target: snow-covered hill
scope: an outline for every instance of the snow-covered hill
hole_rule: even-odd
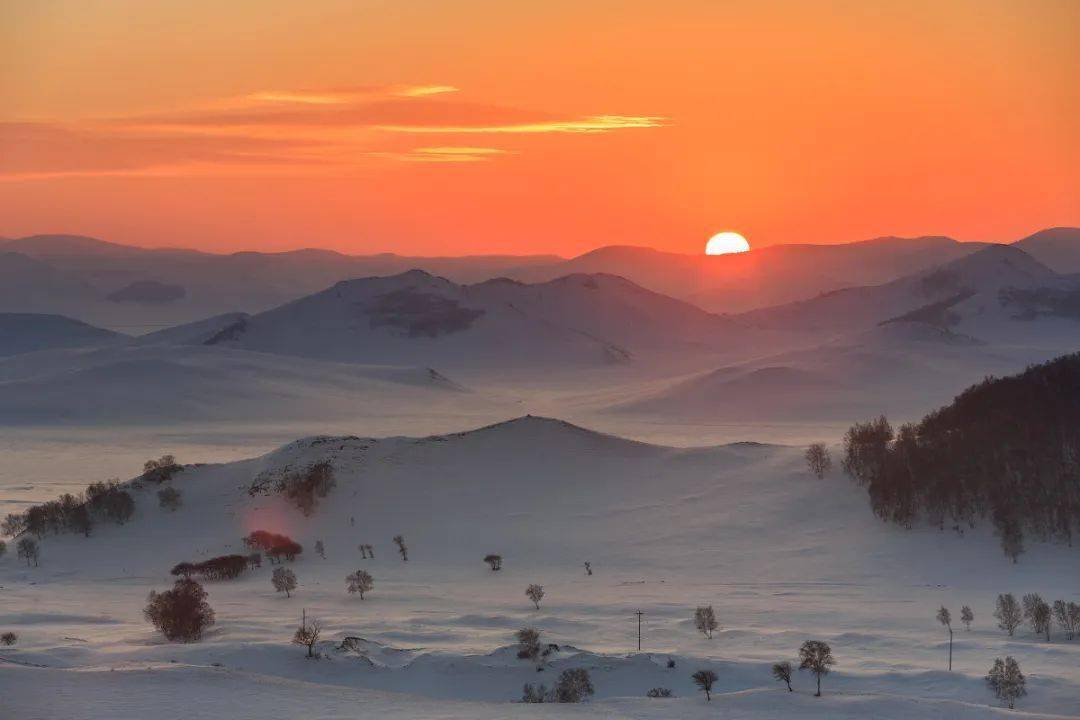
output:
[[[35,351],[59,348],[114,344],[130,340],[128,336],[99,328],[63,316],[28,313],[0,313],[0,357]]]
[[[127,344],[99,349],[73,349],[22,354],[0,359],[0,425],[83,424],[122,425],[152,423],[163,425],[192,422],[275,423],[302,420],[332,420],[383,413],[438,412],[439,407],[455,407],[467,414],[470,408],[491,407],[491,403],[429,367],[345,364],[198,345]]]
[[[747,331],[734,322],[684,303],[643,289],[619,277],[581,274],[531,286],[507,280],[494,280],[474,285],[460,285],[415,269],[401,275],[345,281],[326,290],[233,324],[206,342],[213,345],[340,361],[394,364],[426,364],[456,372],[481,372],[492,374],[593,368],[634,362],[641,355],[677,356],[691,351],[721,352],[747,337]]]
[[[1005,299],[1008,291],[1041,289],[1067,291],[1080,287],[1080,281],[1056,273],[1014,246],[993,245],[953,262],[882,285],[852,288],[829,293],[812,299],[746,313],[738,317],[753,326],[792,330],[826,335],[864,330],[891,320],[915,320],[986,340],[1014,340],[1047,329],[1051,337],[1062,332],[1062,328],[1076,328],[1068,321],[1049,328],[1035,327],[1041,324],[1020,319],[1025,309]]]
[[[985,527],[957,535],[921,527],[906,532],[873,518],[863,490],[836,472],[819,481],[806,472],[799,448],[746,444],[682,450],[633,442],[548,419],[528,417],[477,430],[425,438],[316,437],[299,440],[259,458],[222,465],[189,466],[169,481],[184,500],[174,513],[157,507],[154,483],[135,490],[136,514],[123,526],[99,524],[91,535],[45,536],[39,568],[26,568],[10,555],[0,560],[0,629],[16,628],[20,644],[0,650],[0,657],[23,666],[0,665],[0,684],[18,684],[17,708],[33,706],[33,688],[58,693],[48,706],[82,718],[121,705],[111,717],[153,708],[179,683],[199,679],[199,700],[184,712],[210,712],[210,698],[281,696],[303,691],[329,716],[350,699],[426,718],[436,697],[444,717],[515,717],[527,709],[513,706],[524,682],[549,682],[565,667],[587,667],[598,694],[590,707],[549,709],[550,716],[677,717],[729,712],[735,717],[985,717],[997,712],[981,678],[996,655],[1018,657],[1030,679],[1020,710],[1068,715],[1080,694],[1080,643],[1038,641],[1023,629],[1012,639],[995,629],[990,615],[997,592],[1039,591],[1047,598],[1072,597],[1080,562],[1076,549],[1033,543],[1020,565],[1011,565]],[[218,622],[200,644],[165,643],[139,616],[147,590],[168,586],[173,563],[244,551],[239,538],[257,528],[287,533],[306,548],[292,567],[301,583],[290,599],[273,593],[268,563],[236,580],[206,584]],[[807,637],[829,641],[838,660],[821,700],[810,697],[810,680],[799,675],[792,695],[768,678],[768,663],[790,658]],[[337,484],[308,517],[272,489],[275,476],[321,460],[333,463]],[[543,675],[507,647],[516,628],[532,624],[562,648]],[[957,631],[955,672],[944,673],[944,633],[933,617],[939,605],[971,604],[977,618],[972,632]],[[304,660],[302,649],[287,644],[302,609],[323,622],[322,661]],[[706,708],[688,677],[703,666],[719,672],[718,698]],[[693,629],[693,607],[713,603],[723,627],[711,641]],[[359,567],[372,572],[376,588],[362,601],[345,593],[343,577]],[[533,581],[547,590],[538,612],[522,593]],[[646,700],[643,693],[658,685],[675,690],[673,702]],[[481,559],[493,551],[504,556],[503,570],[493,574]],[[644,611],[642,654],[634,653],[637,609]],[[389,538],[403,534],[410,558],[402,563]],[[376,559],[363,560],[356,547],[373,543]],[[326,547],[325,559],[312,552],[317,539]],[[344,637],[363,638],[344,650]]]

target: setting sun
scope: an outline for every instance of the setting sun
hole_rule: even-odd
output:
[[[726,231],[713,235],[707,243],[705,251],[707,255],[717,255],[746,252],[751,249],[747,240],[741,234],[734,232]]]

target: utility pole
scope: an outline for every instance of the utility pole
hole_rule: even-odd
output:
[[[641,620],[643,612],[639,610],[635,613],[637,617],[637,648],[639,652],[641,649]]]

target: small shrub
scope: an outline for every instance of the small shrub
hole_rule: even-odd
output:
[[[517,655],[518,659],[526,659],[532,661],[536,661],[540,655],[540,635],[539,631],[533,628],[525,627],[516,632],[516,638],[519,645],[519,649]]]
[[[180,579],[175,582],[173,589],[159,593],[154,591],[150,593],[147,606],[144,610],[144,617],[166,636],[171,641],[191,642],[199,639],[205,629],[214,623],[214,612],[206,601],[207,594],[199,583],[190,579]]]
[[[16,633],[8,631],[0,635],[0,644],[7,646],[12,646],[16,644],[18,639]]]
[[[552,690],[552,695],[555,702],[562,703],[579,703],[593,695],[595,691],[587,670],[583,668],[573,668],[562,671],[559,676]]]
[[[156,493],[159,501],[159,505],[163,510],[174,511],[181,506],[182,500],[180,491],[172,487],[164,487]]]
[[[521,702],[526,703],[538,703],[551,702],[550,698],[550,694],[545,685],[541,684],[537,687],[530,684],[524,684],[523,693]]]
[[[669,698],[673,697],[672,691],[669,688],[657,687],[649,690],[646,694],[647,697],[652,698]]]

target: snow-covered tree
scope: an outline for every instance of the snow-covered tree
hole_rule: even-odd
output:
[[[291,597],[291,591],[295,589],[297,585],[297,579],[292,570],[283,567],[279,567],[274,570],[272,577],[272,584],[277,592],[286,592],[287,597]]]
[[[709,638],[713,638],[713,632],[718,629],[719,625],[712,606],[709,605],[696,608],[694,618],[695,627]]]
[[[707,701],[711,701],[711,692],[714,684],[718,678],[717,674],[711,670],[704,669],[696,672],[691,676],[694,682],[706,695]]]
[[[1022,611],[1020,605],[1014,596],[1010,593],[998,595],[996,606],[993,616],[998,620],[998,627],[1003,630],[1007,631],[1008,635],[1013,636],[1015,629],[1022,623]]]
[[[346,577],[347,589],[348,593],[358,593],[361,599],[364,600],[364,594],[374,588],[374,582],[372,576],[366,570],[358,570]]]
[[[1056,600],[1053,606],[1053,616],[1058,624],[1066,634],[1067,640],[1074,640],[1080,633],[1080,604],[1073,602],[1068,602],[1061,600]]]
[[[830,672],[830,667],[835,664],[829,645],[822,641],[807,640],[800,648],[800,669],[808,670],[816,676],[817,686],[816,696],[821,697],[821,678]]]
[[[777,680],[785,683],[789,692],[793,691],[791,684],[791,680],[793,669],[791,662],[782,662],[773,664],[771,670],[773,678]]]
[[[1046,641],[1050,641],[1051,613],[1051,608],[1041,597],[1038,593],[1030,593],[1023,596],[1023,609],[1024,617],[1029,623],[1035,635],[1045,635]]]
[[[1012,710],[1015,706],[1015,701],[1026,694],[1026,680],[1020,669],[1019,664],[1009,655],[1003,662],[1001,658],[996,659],[986,678],[987,683],[998,699],[1002,701]]]

